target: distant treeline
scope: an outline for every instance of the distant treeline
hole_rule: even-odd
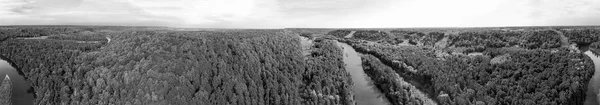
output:
[[[382,31],[372,30],[363,30],[359,31],[356,31],[353,35],[354,38],[365,40],[372,41],[376,41],[381,40],[385,38],[389,38],[389,35],[386,33]]]
[[[84,29],[74,28],[63,28],[43,27],[31,28],[21,27],[11,27],[7,28],[0,28],[0,42],[9,38],[24,37],[29,37],[46,36],[50,35],[67,34],[80,32],[85,30]]]
[[[600,37],[600,30],[598,29],[564,29],[560,30],[565,34],[565,36],[569,38],[571,42],[578,44],[588,44],[596,42],[598,42]]]
[[[57,35],[49,36],[48,39],[66,40],[79,41],[102,41],[106,42],[107,40],[105,36],[105,34],[109,34],[107,33],[103,33],[85,32],[80,32],[82,33],[78,33],[67,35]]]
[[[331,35],[336,37],[343,38],[348,35],[353,31],[355,31],[354,35],[353,33],[353,38],[364,40],[373,41],[378,41],[389,37],[389,35],[383,31],[371,30],[335,30],[327,33],[327,35]]]
[[[437,45],[440,47],[463,47],[473,49],[495,48],[517,46],[521,46],[530,49],[536,49],[540,48],[542,49],[557,48],[564,44],[576,43],[577,44],[588,44],[599,41],[600,35],[600,30],[596,29],[562,29],[555,31],[552,29],[541,29],[523,30],[495,30],[491,29],[485,30],[473,30],[454,32],[430,31],[425,32],[412,30],[390,30],[391,35],[387,35],[386,31],[370,30],[356,30],[353,39],[372,41],[378,41],[381,43],[385,43],[394,45],[408,41],[408,43],[413,45],[436,46],[436,43],[444,45]],[[341,29],[331,31],[327,34],[341,38],[349,34],[352,30]],[[568,38],[569,43],[562,43],[561,34]],[[446,36],[449,40],[440,43]]]
[[[347,30],[333,30],[335,31],[331,31],[326,34],[328,35],[332,35],[333,36],[342,38],[346,36],[352,32],[353,31]]]

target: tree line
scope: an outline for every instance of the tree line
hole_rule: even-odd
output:
[[[598,42],[598,41],[600,37],[600,30],[596,29],[582,28],[584,29],[562,29],[559,31],[563,32],[566,37],[568,37],[571,42],[578,44],[588,44],[596,42]]]
[[[341,49],[336,46],[331,40],[319,40],[314,43],[311,56],[303,56],[298,34],[279,30],[235,30],[213,31],[184,31],[150,30],[142,30],[117,30],[100,32],[88,31],[45,39],[8,39],[0,42],[0,53],[12,60],[30,82],[35,92],[35,104],[43,103],[48,104],[256,104],[260,105],[291,104],[349,104],[353,103],[352,83],[342,61]],[[105,37],[110,37],[113,41],[109,43],[77,43],[72,40],[99,40]]]

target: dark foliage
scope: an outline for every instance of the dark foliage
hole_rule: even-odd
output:
[[[331,31],[327,33],[327,35],[331,35],[339,38],[343,38],[347,35],[351,33],[353,31],[347,30],[333,30],[335,31]]]
[[[595,43],[591,43],[589,46],[589,50],[591,51],[598,56],[600,56],[600,42],[593,42]]]
[[[51,27],[2,27],[4,28],[0,28],[0,41],[6,40],[10,38],[23,37],[31,37],[44,36],[55,35],[64,34],[77,33],[85,30],[78,28],[71,28]]]
[[[405,81],[399,81],[398,77],[393,69],[384,64],[375,57],[371,55],[366,55],[361,57],[362,59],[362,65],[364,69],[366,74],[372,79],[375,85],[378,89],[382,91],[385,96],[389,100],[392,105],[422,105],[422,100],[416,99],[414,97],[410,97],[410,93],[409,88],[399,84]]]
[[[82,72],[76,68],[77,64],[75,60],[81,53],[97,49],[102,45],[100,44],[82,44],[71,41],[53,40],[44,40],[14,39],[11,39],[1,42],[0,47],[2,49],[0,52],[3,56],[6,56],[16,64],[16,68],[21,70],[36,92],[35,98],[35,103],[56,103],[70,100],[69,94],[73,93],[72,86],[84,85],[80,82],[70,81],[76,79],[81,79]]]
[[[411,42],[411,44],[415,45],[422,40],[423,36],[427,35],[426,34],[422,32],[414,31],[397,30],[393,30],[389,32],[394,35],[393,36],[393,37],[401,39],[405,41],[407,41]],[[432,36],[436,36],[437,34],[433,33]],[[434,39],[433,37],[432,39]]]
[[[98,33],[86,32],[82,32],[84,33],[80,33],[65,35],[57,35],[49,36],[48,39],[66,40],[81,41],[102,41],[106,42],[107,40],[105,35],[102,34],[108,34],[106,33]]]
[[[337,45],[335,41],[323,39],[317,39],[312,47],[312,51],[307,60],[307,71],[304,72],[302,81],[304,81],[303,95],[302,96],[305,100],[305,104],[317,105],[326,104],[353,104],[352,86],[353,84],[351,80],[350,75],[345,69],[343,61],[342,51]]]
[[[488,47],[495,48],[513,46],[519,44],[519,42],[523,39],[520,39],[521,35],[521,34],[516,32],[502,31],[469,31],[465,32],[461,32],[457,35],[453,35],[449,37],[451,46],[462,47]]]
[[[340,51],[330,40],[316,43],[313,57],[303,57],[298,37],[280,30],[242,30],[240,31],[208,32],[155,31],[128,31],[103,33],[103,35],[88,37],[80,36],[61,36],[48,39],[8,39],[0,43],[0,53],[12,60],[25,75],[35,89],[35,104],[184,104],[257,104],[261,105],[270,104],[348,104],[353,101],[350,88],[352,84],[343,68]],[[99,40],[104,35],[110,37],[114,40],[109,43],[78,43],[72,40]]]
[[[300,36],[305,37],[311,39],[313,38],[312,34],[310,33],[300,33]]]
[[[461,105],[479,103],[494,104],[581,104],[585,98],[586,84],[593,73],[593,63],[589,58],[582,54],[563,51],[553,52],[544,50],[522,51],[507,51],[504,53],[493,54],[498,55],[509,54],[511,59],[503,63],[497,64],[493,64],[489,63],[491,58],[486,56],[463,57],[459,56],[448,56],[443,59],[437,59],[433,57],[428,49],[413,47],[404,47],[368,46],[359,44],[356,45],[357,51],[374,55],[387,65],[393,67],[398,64],[393,64],[394,60],[405,62],[406,64],[415,68],[417,72],[413,74],[404,72],[396,72],[404,77],[409,77],[417,79],[421,76],[419,82],[429,86],[419,87],[424,91],[433,96],[437,96],[438,103],[445,104]],[[397,71],[402,71],[403,69],[399,67],[394,69]]]
[[[539,31],[536,31],[530,32],[526,35],[525,39],[525,43],[521,44],[526,48],[533,49],[537,49],[539,48],[544,49],[553,48],[557,48],[561,46],[561,38],[557,32],[550,30],[543,30]]]
[[[353,35],[353,38],[358,39],[372,41],[376,41],[389,38],[389,35],[386,33],[382,31],[374,30],[358,30],[360,31],[356,31]]]
[[[570,30],[562,30],[562,31],[566,37],[568,37],[571,42],[579,44],[589,44],[594,42],[598,42],[598,41],[600,37],[600,30],[594,29],[574,29]]]
[[[291,105],[300,104],[320,105],[327,104],[353,104],[352,82],[344,67],[342,50],[331,39],[338,38],[349,43],[359,52],[366,54],[363,58],[363,66],[368,75],[374,80],[375,84],[393,104],[422,104],[421,100],[410,97],[410,90],[400,84],[396,77],[400,76],[440,104],[462,105],[477,104],[503,105],[508,104],[582,104],[589,80],[593,72],[593,62],[583,54],[570,52],[563,47],[565,39],[556,31],[535,29],[526,31],[498,30],[462,31],[457,34],[444,33],[444,31],[416,31],[392,30],[390,35],[383,31],[369,30],[357,30],[351,40],[341,38],[353,32],[349,30],[317,30],[297,29],[297,34],[287,30],[250,30],[182,31],[156,30],[157,28],[138,28],[124,29],[118,27],[96,28],[34,27],[0,27],[0,53],[14,63],[17,69],[21,70],[34,89],[35,93],[35,104],[198,104],[218,105],[225,104]],[[574,43],[597,42],[596,30],[562,30]],[[309,54],[305,56],[298,35],[312,37],[320,32],[329,32],[327,37],[317,35],[309,50]],[[466,55],[459,53],[449,54],[456,47],[467,49],[463,52],[483,52],[483,55]],[[438,50],[431,46],[445,38],[448,38],[447,47]],[[49,35],[48,39],[23,39],[18,37],[34,37]],[[391,46],[406,41],[417,46]],[[600,49],[600,43],[591,43],[590,49]],[[359,43],[362,40],[392,44]],[[492,59],[503,57],[502,62],[491,63]],[[103,43],[80,43],[84,41],[97,41]],[[105,37],[109,37],[113,40],[108,44]]]
[[[394,36],[399,37],[404,39],[408,39],[417,40],[426,35],[425,33],[417,31],[413,31],[397,30],[394,30],[390,31]]]
[[[444,33],[438,32],[431,32],[429,33],[423,37],[422,42],[423,42],[425,46],[432,46],[437,42],[443,39],[445,35]]]

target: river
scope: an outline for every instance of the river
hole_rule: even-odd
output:
[[[338,42],[338,45],[342,48],[344,53],[344,57],[343,59],[346,65],[345,69],[351,74],[352,80],[354,82],[353,89],[357,105],[388,105],[389,103],[378,89],[373,84],[371,79],[366,74],[363,70],[362,65],[361,57],[359,55],[352,47],[347,44]]]
[[[584,103],[584,105],[599,105],[598,96],[597,97],[600,87],[600,57],[588,50],[586,52],[584,49],[586,55],[590,57],[593,61],[594,62],[595,72],[593,76],[589,82],[588,86],[588,90],[586,94],[586,100]]]
[[[17,70],[9,64],[7,60],[0,59],[0,78],[1,76],[0,81],[2,81],[6,75],[8,75],[12,83],[13,91],[12,89],[11,101],[13,105],[33,105],[33,101],[34,97],[33,91],[29,83],[25,80],[24,76],[19,74]]]

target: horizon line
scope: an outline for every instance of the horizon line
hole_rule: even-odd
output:
[[[153,28],[166,28],[187,29],[393,29],[406,28],[404,29],[427,28],[516,28],[537,27],[600,27],[600,25],[533,25],[529,26],[525,25],[500,26],[468,26],[450,27],[446,27],[442,26],[438,27],[366,27],[362,28],[350,27],[292,27],[270,28],[259,27],[253,28],[246,28],[224,27],[187,27],[167,26],[163,26],[141,25],[0,25],[0,27],[132,27]]]

